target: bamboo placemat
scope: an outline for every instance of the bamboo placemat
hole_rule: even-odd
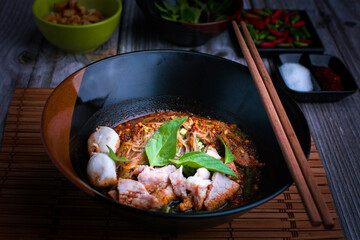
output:
[[[0,157],[0,239],[101,239],[201,239],[335,239],[343,237],[339,223],[335,221],[335,228],[328,230],[320,226],[315,228],[311,225],[295,185],[276,198],[252,210],[231,222],[212,228],[194,232],[175,235],[143,231],[126,222],[123,218],[98,205],[94,200],[71,184],[55,167],[47,156],[40,139],[40,119],[43,107],[52,89],[48,88],[16,88],[8,112]],[[309,161],[313,173],[334,219],[337,217],[324,169],[318,153],[313,142]]]

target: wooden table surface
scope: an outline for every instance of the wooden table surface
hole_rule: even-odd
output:
[[[144,20],[142,13],[133,0],[123,0],[124,6],[121,21],[116,31],[108,41],[93,52],[82,54],[68,54],[52,46],[45,40],[37,29],[32,16],[31,8],[33,1],[9,0],[0,0],[0,134],[0,143],[2,138],[7,110],[15,87],[55,87],[64,79],[73,72],[86,65],[100,59],[117,54],[148,49],[182,49],[208,53],[242,63],[246,63],[239,53],[238,48],[231,39],[231,29],[214,38],[204,45],[194,48],[184,48],[173,45],[160,38]],[[346,239],[360,239],[360,95],[358,90],[356,93],[338,102],[328,103],[303,103],[299,104],[305,115],[325,168],[341,225]],[[325,1],[307,0],[295,1],[273,0],[244,0],[244,8],[262,8],[262,7],[306,10],[318,33],[325,48],[325,54],[335,55],[343,61],[360,86],[360,15],[358,11],[360,7],[360,1],[354,1],[329,0]],[[269,58],[263,60],[271,70],[273,61]]]

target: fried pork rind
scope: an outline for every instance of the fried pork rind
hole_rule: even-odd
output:
[[[85,7],[77,5],[76,0],[72,0],[58,4],[54,4],[54,7],[60,12],[51,12],[45,19],[51,22],[59,24],[72,25],[85,25],[99,22],[105,19],[102,14],[99,10],[93,9],[88,9],[86,12]]]

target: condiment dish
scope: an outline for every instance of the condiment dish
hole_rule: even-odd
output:
[[[83,6],[87,9],[93,8],[98,10],[104,15],[105,19],[102,21],[96,23],[85,25],[67,25],[55,23],[45,20],[45,17],[49,15],[51,11],[55,11],[54,3],[61,3],[66,1],[64,0],[36,0],[33,5],[32,10],[37,27],[44,37],[53,45],[67,52],[74,53],[82,53],[92,51],[108,40],[115,30],[120,20],[120,16],[122,11],[122,4],[120,0],[78,0],[77,2],[79,6]]]
[[[277,77],[272,79],[281,86],[296,100],[300,102],[327,102],[338,101],[356,92],[358,88],[354,79],[351,74],[347,69],[340,59],[334,56],[329,55],[317,54],[307,54],[298,53],[294,54],[281,54],[275,59],[276,65],[275,73]],[[304,66],[310,71],[311,75],[311,81],[313,85],[313,90],[306,92],[302,92],[291,89],[286,85],[281,75],[279,68],[283,63],[298,63]],[[340,78],[343,86],[343,90],[335,91],[331,91],[323,89],[319,81],[316,76],[316,71],[317,67],[324,67],[332,69]]]

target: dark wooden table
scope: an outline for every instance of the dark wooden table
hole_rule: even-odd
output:
[[[124,0],[124,8],[121,21],[118,28],[109,40],[93,52],[84,54],[68,54],[50,45],[42,36],[37,29],[33,20],[31,9],[33,1],[9,0],[0,0],[0,136],[1,142],[7,110],[14,90],[16,86],[35,87],[55,87],[70,74],[80,68],[95,61],[112,55],[135,51],[151,49],[182,49],[208,53],[243,63],[245,62],[235,49],[239,48],[231,40],[230,29],[202,46],[194,48],[183,48],[170,44],[159,37],[146,23],[141,12],[133,0]],[[303,103],[299,104],[305,115],[325,168],[341,225],[346,239],[360,239],[360,96],[359,92],[338,102],[330,103]],[[294,1],[272,0],[244,0],[244,8],[262,8],[262,7],[306,10],[318,33],[325,47],[325,53],[337,56],[342,60],[351,72],[360,86],[360,18],[360,1],[348,1],[332,0],[324,1],[308,0]],[[263,59],[271,71],[272,59]]]

